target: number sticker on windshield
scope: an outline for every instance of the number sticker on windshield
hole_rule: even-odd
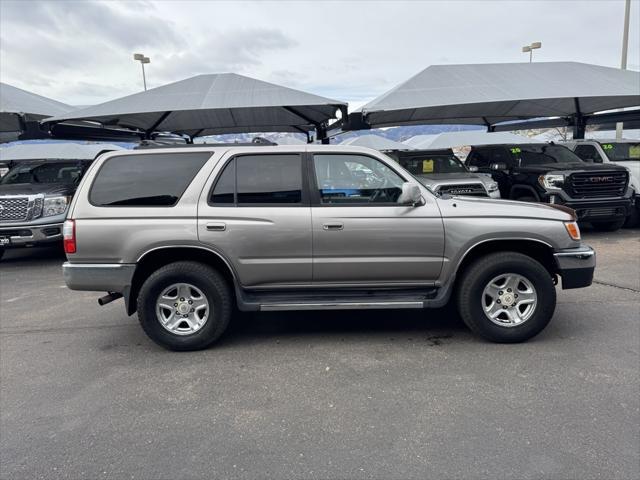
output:
[[[521,153],[521,148],[517,147],[513,147],[515,148],[511,148],[510,150],[512,154],[517,154]]]
[[[428,159],[430,160],[423,160],[422,165],[422,173],[432,173],[434,169],[434,163],[432,159]]]
[[[602,149],[606,151],[607,150],[612,150],[614,149],[614,145],[610,144],[602,144]]]

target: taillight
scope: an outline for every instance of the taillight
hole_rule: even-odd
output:
[[[71,254],[76,253],[76,241],[75,220],[65,220],[63,227],[63,242],[64,250],[66,254]]]

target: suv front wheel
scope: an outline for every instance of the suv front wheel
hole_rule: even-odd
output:
[[[477,260],[464,271],[458,290],[458,310],[465,324],[474,332],[491,341],[505,343],[513,343],[525,341],[536,335],[546,327],[554,313],[556,302],[556,292],[552,277],[540,263],[528,256],[514,252],[503,252],[488,255]]]
[[[152,273],[144,283],[140,291],[137,302],[138,317],[143,329],[152,340],[165,348],[182,351],[203,349],[215,342],[224,332],[229,322],[231,314],[231,294],[227,282],[217,271],[202,263],[183,261],[169,264]]]

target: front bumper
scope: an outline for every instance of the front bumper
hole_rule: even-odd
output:
[[[50,223],[52,224],[35,225],[31,224],[15,225],[6,225],[0,226],[0,248],[26,247],[57,242],[62,240],[62,229],[63,223]]]
[[[599,199],[595,198],[581,199],[573,199],[569,197],[563,192],[553,192],[543,198],[544,202],[563,205],[573,209],[576,213],[577,220],[586,222],[595,221],[609,221],[626,218],[631,212],[633,205],[633,201],[631,195],[620,198]]]
[[[554,255],[558,272],[562,279],[562,289],[582,288],[592,284],[596,263],[596,252],[590,247],[585,245],[577,248],[559,250]]]

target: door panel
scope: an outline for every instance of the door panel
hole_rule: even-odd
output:
[[[256,154],[237,155],[228,161],[222,160],[222,165],[214,174],[217,178],[210,189],[211,193],[201,198],[198,213],[198,230],[199,240],[211,248],[223,253],[234,268],[242,285],[246,287],[263,287],[283,285],[309,285],[312,280],[312,252],[311,209],[303,179],[302,156],[294,153]]]
[[[312,212],[314,255],[313,268],[313,283],[354,283],[365,284],[388,283],[428,283],[438,279],[443,262],[444,230],[438,207],[433,200],[425,205],[416,207],[398,206],[337,206],[313,207]],[[326,228],[332,224],[339,224],[343,228]]]
[[[318,154],[313,155],[313,181],[315,202],[312,211],[313,239],[313,282],[321,284],[337,284],[341,283],[369,285],[397,283],[424,284],[433,282],[438,279],[443,261],[444,231],[439,209],[433,197],[425,192],[426,202],[420,206],[406,206],[397,204],[405,180],[387,163],[377,158],[359,154]]]
[[[206,204],[199,209],[198,232],[200,241],[223,253],[232,264],[242,284],[247,287],[286,284],[310,284],[312,273],[311,242],[311,220],[309,207],[223,207],[211,206]]]

